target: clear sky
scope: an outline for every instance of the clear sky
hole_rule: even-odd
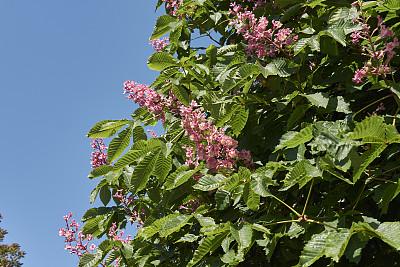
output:
[[[85,137],[90,127],[100,120],[129,118],[135,106],[123,96],[123,82],[129,79],[148,84],[155,79],[157,72],[148,70],[146,62],[154,50],[148,44],[156,19],[161,12],[154,13],[156,0],[141,1],[137,0],[0,0],[0,7],[0,116],[1,120],[0,133],[1,146],[0,159],[0,212],[4,218],[0,225],[9,232],[5,239],[6,244],[17,242],[27,254],[22,261],[26,267],[67,266],[77,266],[78,258],[64,251],[64,240],[58,234],[58,229],[65,226],[62,216],[72,210],[79,221],[85,211],[90,208],[89,195],[99,180],[88,180],[87,175],[90,171],[90,139]]]

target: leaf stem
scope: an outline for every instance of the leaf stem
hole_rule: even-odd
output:
[[[306,201],[302,214],[303,216],[305,215],[306,207],[307,207],[310,196],[312,189],[315,177],[314,179],[313,177],[310,187]]]
[[[363,187],[359,195],[355,204],[352,209],[353,211],[355,209],[359,201],[364,190],[366,186],[366,183],[364,183]]]
[[[359,113],[371,106],[385,99],[393,96],[393,94],[390,94],[377,100],[371,103],[358,111],[353,115],[353,120],[355,116]]]
[[[336,230],[337,231],[339,231],[339,229],[333,226],[326,224],[322,222],[311,219],[308,219],[305,221],[318,224],[323,225]]]
[[[297,212],[297,211],[287,204],[275,196],[271,194],[271,196],[287,207],[298,216],[301,217],[301,214]]]

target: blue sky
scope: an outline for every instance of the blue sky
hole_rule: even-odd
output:
[[[89,194],[99,181],[86,179],[90,169],[91,140],[85,137],[90,127],[100,120],[129,118],[136,106],[123,95],[123,82],[129,79],[142,83],[151,84],[158,72],[148,70],[146,62],[154,50],[148,44],[157,17],[161,12],[154,13],[156,1],[120,0],[116,1],[102,0],[34,0],[1,0],[0,5],[0,93],[1,143],[0,164],[0,212],[4,217],[0,226],[9,232],[4,243],[18,242],[27,253],[23,260],[24,266],[77,266],[78,258],[65,252],[63,238],[58,236],[58,229],[64,226],[62,216],[72,210],[79,221],[85,211],[90,208]]]

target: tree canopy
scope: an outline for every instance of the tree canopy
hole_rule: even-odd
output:
[[[92,204],[98,196],[105,206],[89,209],[82,219],[84,225],[80,234],[76,225],[67,226],[72,215],[65,217],[67,228],[59,231],[61,235],[80,245],[65,247],[79,254],[81,266],[210,266],[368,266],[371,262],[393,266],[400,263],[399,181],[400,175],[400,136],[399,132],[400,86],[398,47],[400,0],[377,1],[317,0],[237,0],[158,0],[157,8],[165,7],[167,13],[157,19],[151,42],[156,51],[148,60],[148,67],[160,73],[151,86],[128,80],[123,85],[128,99],[139,105],[129,119],[99,121],[86,135],[93,139],[92,170],[88,177],[99,182],[89,196]],[[155,125],[159,120],[163,124],[164,134],[160,136],[151,131],[149,138],[143,127]],[[127,224],[135,224],[140,229],[135,237],[126,236],[123,230]],[[86,239],[105,238],[96,249],[82,242]],[[205,47],[195,45],[197,38],[209,39],[209,45]],[[102,140],[113,136],[107,147]]]

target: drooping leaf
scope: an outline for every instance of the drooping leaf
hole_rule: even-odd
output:
[[[167,68],[172,67],[178,67],[180,66],[178,60],[176,59],[170,54],[166,52],[159,52],[155,53],[151,56],[150,57],[147,62],[149,68],[153,70],[161,71]]]
[[[284,181],[284,185],[280,190],[280,191],[284,191],[297,184],[299,184],[299,188],[302,188],[309,181],[313,178],[316,177],[321,176],[321,175],[318,169],[312,165],[306,160],[301,160],[303,161],[298,162],[293,168],[286,176]]]
[[[160,184],[162,184],[169,173],[172,167],[172,155],[170,154],[166,157],[165,158],[164,153],[159,153],[155,166],[155,170],[154,171],[155,175],[158,179]]]
[[[236,226],[231,224],[230,226],[230,230],[232,235],[235,239],[238,244],[240,249],[249,247],[252,243],[252,229],[250,225],[246,224],[240,226]]]
[[[88,176],[88,178],[93,179],[104,175],[113,170],[113,167],[109,165],[102,165],[92,170]]]
[[[122,155],[122,154],[129,145],[132,131],[132,127],[129,127],[119,133],[118,136],[113,139],[110,144],[109,147],[107,154],[108,162],[111,163],[115,160],[120,156]]]
[[[249,110],[247,109],[245,105],[238,105],[238,107],[235,111],[231,118],[230,123],[231,123],[233,132],[236,136],[240,134],[242,130],[245,126],[247,122],[249,114]]]
[[[230,205],[230,195],[228,191],[224,190],[218,190],[215,195],[216,206],[218,210],[223,210],[229,207]]]
[[[212,254],[221,244],[224,239],[228,236],[229,233],[230,232],[226,231],[219,234],[211,236],[207,236],[199,246],[195,252],[192,259],[191,260],[188,264],[187,266],[190,267],[194,266],[197,263],[208,253]]]
[[[132,138],[134,143],[139,142],[137,141],[141,140],[147,141],[147,136],[142,126],[138,125],[140,126],[136,126],[132,131]]]
[[[154,32],[152,34],[150,39],[152,40],[157,39],[161,37],[167,33],[171,30],[170,23],[178,21],[177,20],[177,19],[169,15],[162,15],[157,19]]]
[[[87,137],[92,138],[106,138],[112,136],[120,129],[125,125],[133,123],[133,121],[129,120],[104,120],[99,122],[94,126],[93,126],[89,132],[88,131]]]
[[[164,185],[167,191],[175,188],[181,185],[190,179],[190,177],[202,168],[202,164],[199,165],[199,166],[192,170],[191,170],[189,166],[183,166],[179,168],[174,172],[168,176]]]
[[[216,189],[221,186],[222,182],[227,178],[221,174],[213,175],[208,174],[203,176],[199,179],[198,183],[193,186],[193,188],[203,191],[210,191]]]
[[[134,169],[131,180],[131,189],[130,189],[133,194],[140,191],[146,187],[147,182],[152,174],[153,171],[158,157],[161,152],[162,151],[156,151],[154,154],[150,153],[144,157]]]
[[[250,184],[251,183],[246,183],[243,190],[243,198],[248,208],[252,210],[257,210],[260,203],[260,195],[256,193],[255,193]]]

